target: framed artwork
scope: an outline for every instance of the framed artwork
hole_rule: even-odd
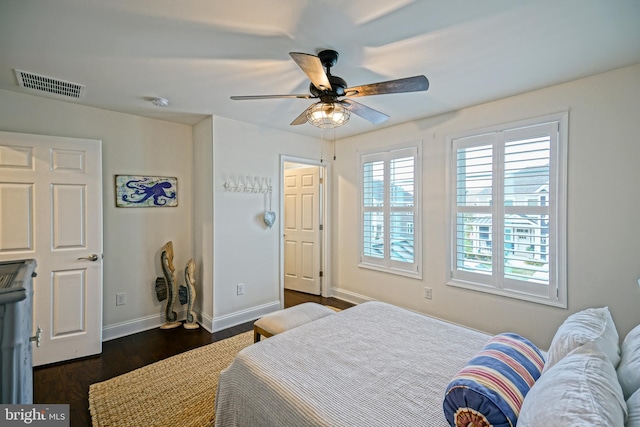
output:
[[[177,178],[172,177],[139,176],[135,175],[115,175],[116,197],[116,207],[174,207],[178,205],[177,192]]]

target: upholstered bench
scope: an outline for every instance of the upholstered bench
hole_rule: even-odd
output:
[[[258,342],[261,336],[267,338],[285,331],[335,313],[331,308],[312,302],[307,302],[268,314],[258,320],[254,324],[254,342]]]

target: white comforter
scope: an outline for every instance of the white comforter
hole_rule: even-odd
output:
[[[461,327],[380,302],[369,302],[315,321],[267,339],[242,350],[231,365],[221,373],[216,401],[216,426],[276,427],[329,426],[368,427],[411,426],[448,426],[443,415],[442,404],[445,389],[451,379],[489,339],[489,335]]]

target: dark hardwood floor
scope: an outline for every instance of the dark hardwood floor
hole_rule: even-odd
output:
[[[326,298],[319,296],[312,295],[288,290],[285,290],[284,300],[285,300],[284,306],[286,308],[303,303],[308,302],[314,302],[325,305],[330,305],[341,309],[345,309],[353,306],[354,305],[345,301],[334,298]]]
[[[154,329],[103,343],[102,355],[34,368],[33,376],[34,386],[34,403],[63,404],[70,404],[70,425],[80,427],[91,426],[91,419],[88,408],[88,391],[91,384],[107,380],[111,378],[183,352],[251,330],[254,322],[249,322],[211,334],[202,328],[195,330],[187,330],[180,328],[166,330]],[[327,298],[285,290],[285,308],[310,301],[345,309],[353,305],[334,298]]]

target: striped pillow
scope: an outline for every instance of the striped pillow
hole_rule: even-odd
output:
[[[537,347],[528,340],[514,333],[503,333],[493,337],[478,354],[473,357],[463,369],[458,372],[447,387],[443,405],[445,417],[452,427],[458,427],[471,425],[476,426],[511,427],[515,426],[525,396],[539,377],[544,366],[544,357]]]

